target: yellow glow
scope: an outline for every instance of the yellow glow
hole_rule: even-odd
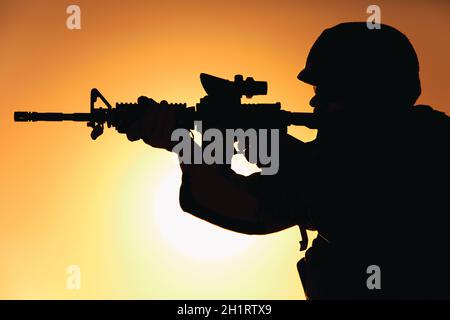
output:
[[[65,23],[68,0],[23,1],[2,0],[0,6],[0,41],[3,45],[0,54],[0,87],[2,91],[2,106],[0,110],[0,144],[2,152],[0,174],[0,298],[13,299],[59,298],[70,299],[128,298],[165,299],[304,299],[295,264],[304,254],[298,252],[299,233],[297,227],[267,236],[245,236],[223,230],[182,212],[178,205],[179,167],[170,153],[152,148],[141,142],[129,143],[126,138],[109,129],[95,142],[91,141],[85,124],[65,123],[13,123],[13,111],[87,112],[89,108],[89,90],[96,86],[112,102],[134,102],[140,95],[193,105],[205,94],[198,79],[201,71],[230,79],[237,73],[269,82],[268,95],[243,101],[252,103],[280,101],[285,110],[308,112],[312,89],[295,78],[304,64],[309,48],[323,29],[343,21],[366,20],[366,1],[337,2],[333,1],[317,2],[268,0],[264,1],[146,1],[77,0],[82,12],[82,30],[68,31]],[[436,38],[447,39],[450,22],[448,1],[415,1],[405,4],[400,1],[379,1],[384,22],[394,25],[407,34],[419,53],[423,90],[420,103],[427,103],[449,113],[450,49],[447,42]],[[66,269],[68,265],[80,265],[82,278],[80,290],[67,290],[66,285]],[[295,127],[288,130],[296,137],[305,140],[313,140],[315,131]],[[232,168],[248,175],[254,168],[242,165],[237,158]]]
[[[251,236],[241,234],[225,230],[204,221],[182,211],[178,202],[179,187],[181,182],[181,170],[178,168],[168,172],[159,184],[153,201],[155,218],[158,230],[165,241],[183,255],[196,259],[211,261],[226,258],[230,258],[242,253],[250,248],[253,241]],[[178,161],[175,156],[174,161]]]

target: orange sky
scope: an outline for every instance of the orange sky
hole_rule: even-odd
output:
[[[281,102],[284,109],[295,111],[312,111],[307,105],[313,90],[296,79],[311,45],[324,28],[346,21],[366,21],[368,1],[262,1],[58,1],[4,1],[0,1],[0,83],[2,102],[0,110],[1,175],[0,198],[0,298],[197,298],[302,299],[303,295],[295,266],[301,255],[298,251],[299,234],[296,228],[270,235],[250,237],[222,230],[183,213],[177,203],[179,172],[176,160],[168,152],[152,149],[142,143],[131,143],[111,129],[95,142],[90,140],[89,131],[82,123],[14,123],[12,115],[15,110],[88,112],[90,88],[97,87],[111,102],[134,101],[140,95],[193,105],[204,95],[198,76],[204,72],[231,79],[237,73],[269,82],[269,94],[251,102]],[[380,1],[382,22],[396,27],[408,36],[417,50],[421,66],[422,94],[419,103],[429,104],[449,114],[450,107],[448,91],[450,74],[450,5],[448,1]],[[81,266],[81,290],[66,290],[66,267],[73,264]],[[81,7],[81,30],[68,30],[66,9],[72,3]],[[298,127],[289,130],[298,138],[312,139],[315,133]]]

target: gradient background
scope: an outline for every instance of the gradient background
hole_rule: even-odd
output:
[[[303,66],[310,46],[324,28],[346,21],[366,21],[368,1],[317,1],[313,4],[300,1],[77,1],[0,1],[0,88],[2,104],[0,110],[0,144],[1,148],[0,185],[0,299],[68,298],[209,299],[304,299],[295,264],[302,255],[298,251],[299,233],[297,227],[266,236],[247,236],[223,230],[182,212],[178,204],[179,171],[176,159],[168,152],[150,148],[142,142],[129,143],[125,137],[109,129],[95,142],[90,140],[88,127],[81,123],[13,123],[13,110],[88,112],[90,88],[97,87],[112,102],[135,101],[139,95],[192,105],[204,95],[198,75],[205,72],[231,79],[237,73],[269,82],[269,94],[252,101],[281,102],[284,108],[293,111],[311,111],[308,102],[313,93],[312,88],[297,81],[295,76]],[[395,26],[408,35],[420,56],[423,93],[419,102],[429,104],[449,114],[450,34],[450,3],[446,1],[379,1],[382,22]],[[66,289],[66,268],[73,264],[81,267],[81,290]],[[68,30],[66,9],[71,3],[81,6],[81,30]],[[292,127],[289,131],[298,138],[312,140],[316,132]]]

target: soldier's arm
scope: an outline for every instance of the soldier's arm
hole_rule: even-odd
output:
[[[280,139],[280,149],[279,170],[277,174],[270,176],[257,174],[247,177],[236,174],[228,165],[190,165],[182,164],[183,178],[180,194],[180,204],[185,211],[212,223],[228,229],[247,234],[263,234],[275,232],[298,224],[306,228],[312,228],[307,217],[305,191],[308,186],[309,151],[306,144],[286,134],[281,134]],[[136,141],[140,139],[151,146],[168,150],[172,150],[171,134],[176,127],[176,111],[172,108],[168,108],[165,102],[158,103],[146,97],[139,97],[138,104],[148,106],[142,117],[131,122],[115,127],[119,132],[125,133],[130,141]]]
[[[309,149],[306,144],[287,135],[280,142],[280,169],[276,175],[263,175],[256,173],[247,177],[237,174],[227,165],[198,165],[181,164],[183,175],[180,193],[180,204],[183,210],[209,222],[227,229],[246,234],[264,234],[276,232],[297,225],[312,228],[308,220],[306,200],[304,191],[307,186],[307,179],[306,175]]]

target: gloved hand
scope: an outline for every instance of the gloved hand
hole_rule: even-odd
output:
[[[124,133],[130,141],[136,141],[141,139],[147,144],[153,147],[165,149],[171,151],[174,144],[171,140],[171,135],[174,129],[176,129],[176,112],[175,108],[170,107],[168,103],[164,100],[159,103],[145,96],[138,97],[138,100],[139,116],[131,118],[129,121],[122,122],[115,127],[119,133]]]

